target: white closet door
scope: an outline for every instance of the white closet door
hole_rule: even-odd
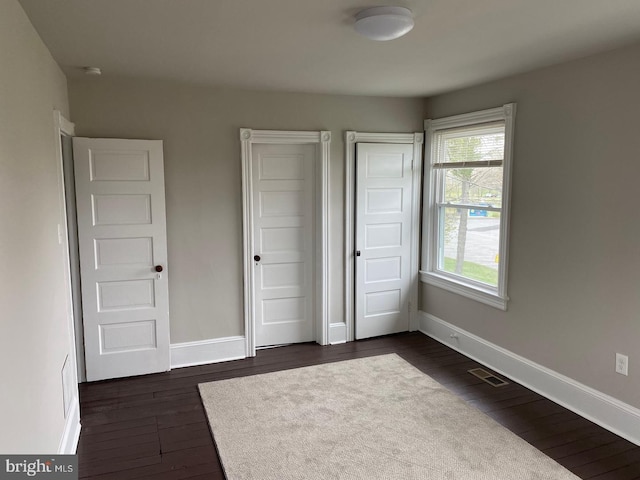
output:
[[[358,143],[356,155],[356,266],[355,337],[359,339],[405,331],[409,330],[409,303],[411,283],[412,185],[413,144],[380,144]]]
[[[87,380],[90,381],[170,370],[166,229],[162,141],[73,138],[74,156],[85,349]]]
[[[309,341],[314,340],[314,240],[315,236],[314,201],[314,171],[315,145],[303,144],[299,145],[253,144],[252,149],[252,175],[253,193],[252,214],[254,226],[253,250],[255,274],[254,298],[255,314],[255,338],[257,347]]]

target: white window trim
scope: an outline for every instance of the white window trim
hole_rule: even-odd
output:
[[[424,121],[425,133],[425,169],[423,187],[423,228],[422,261],[419,279],[423,282],[466,297],[502,310],[506,310],[508,301],[507,288],[511,179],[513,149],[514,123],[516,111],[516,103],[510,103],[497,108],[437,119]],[[499,253],[500,257],[498,288],[494,289],[465,278],[458,278],[454,275],[443,274],[436,270],[436,257],[437,243],[431,232],[436,231],[436,193],[433,187],[434,175],[433,163],[434,157],[433,134],[440,130],[482,124],[496,121],[505,121],[505,138],[503,170],[503,187]]]

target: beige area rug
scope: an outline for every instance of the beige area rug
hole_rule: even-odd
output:
[[[435,381],[396,355],[391,354],[214,382],[199,385],[201,395],[228,480],[269,480],[390,479],[551,480],[578,479],[573,474],[485,415],[456,397]]]

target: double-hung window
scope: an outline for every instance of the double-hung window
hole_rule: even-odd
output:
[[[425,121],[426,145],[423,239],[423,260],[421,279],[425,282],[505,310],[507,302],[507,276],[510,179],[515,109],[515,104],[507,104],[502,107],[457,116]]]

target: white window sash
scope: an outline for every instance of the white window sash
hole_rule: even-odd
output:
[[[479,210],[483,210],[497,212],[502,212],[502,207],[496,207],[478,204],[465,204],[451,203],[447,203],[436,203],[436,208],[456,208],[465,209],[472,210],[470,209]]]

